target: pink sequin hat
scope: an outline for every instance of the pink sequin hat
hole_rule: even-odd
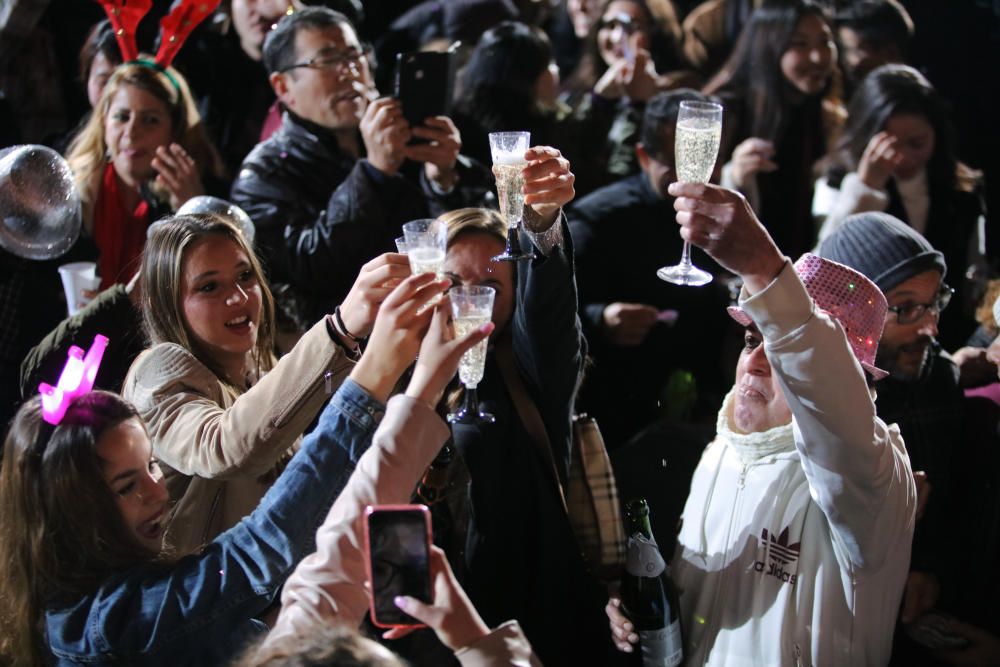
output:
[[[860,364],[878,381],[889,374],[874,365],[878,344],[883,330],[887,308],[887,302],[883,294],[873,282],[862,274],[844,265],[806,252],[794,265],[794,269],[817,307],[839,321],[846,333],[848,342]],[[732,306],[728,308],[729,315],[743,326],[749,326],[753,321],[741,307]]]

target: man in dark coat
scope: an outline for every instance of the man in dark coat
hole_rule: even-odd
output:
[[[257,243],[284,312],[291,314],[300,326],[307,326],[329,311],[344,298],[362,265],[380,253],[394,250],[393,239],[401,234],[401,223],[482,199],[488,180],[458,156],[462,141],[452,122],[446,117],[427,118],[423,126],[411,127],[404,118],[399,100],[376,97],[366,57],[354,29],[345,15],[317,6],[284,17],[264,42],[264,63],[270,74],[270,82],[285,111],[280,129],[248,155],[232,188],[232,200],[246,210],[257,226]],[[409,144],[417,136],[427,143]]]

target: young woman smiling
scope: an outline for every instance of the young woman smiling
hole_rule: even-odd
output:
[[[722,164],[721,185],[742,191],[765,222],[776,243],[793,258],[812,247],[815,237],[811,212],[815,163],[827,152],[843,121],[843,110],[835,84],[837,52],[826,11],[814,0],[782,0],[767,3],[755,10],[739,38],[733,52],[723,69],[707,85],[702,92],[720,97],[726,109],[718,164]]]
[[[221,217],[181,215],[157,224],[147,244],[142,266],[143,314],[152,347],[133,363],[122,391],[147,424],[154,451],[162,463],[174,506],[169,527],[169,543],[180,553],[191,553],[254,510],[333,390],[345,379],[357,357],[356,339],[370,334],[376,312],[393,285],[410,274],[404,255],[384,255],[367,264],[337,314],[314,325],[280,361],[274,359],[274,302],[255,254],[237,228]]]
[[[310,550],[317,525],[335,523],[347,513],[359,514],[366,502],[380,502],[380,486],[371,497],[371,480],[382,474],[405,474],[414,481],[447,437],[447,427],[433,409],[463,352],[490,334],[490,324],[458,340],[452,337],[445,313],[424,307],[449,284],[425,274],[405,279],[384,302],[371,335],[367,357],[357,364],[321,414],[316,428],[255,511],[247,519],[210,542],[198,554],[178,559],[164,549],[164,520],[169,510],[169,494],[144,424],[134,408],[115,394],[95,390],[74,400],[57,426],[43,423],[38,396],[21,407],[6,440],[0,479],[0,626],[0,663],[22,665],[69,664],[225,665],[248,638],[264,629],[256,619],[274,602],[287,575]],[[386,404],[391,389],[419,352],[419,360],[405,393]]]

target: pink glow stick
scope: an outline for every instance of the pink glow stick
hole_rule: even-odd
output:
[[[98,334],[86,354],[77,346],[72,346],[68,352],[68,358],[56,386],[41,382],[39,389],[41,396],[43,419],[50,424],[57,425],[61,422],[70,403],[76,398],[91,391],[104,353],[109,341],[108,337]]]

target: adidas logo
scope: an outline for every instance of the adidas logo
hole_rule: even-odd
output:
[[[753,565],[753,571],[777,578],[782,582],[792,585],[796,583],[797,575],[793,573],[795,567],[789,568],[793,571],[786,571],[786,566],[792,566],[798,560],[801,542],[789,544],[789,528],[787,527],[776,537],[766,529],[762,529],[761,540],[766,549],[769,565],[762,561],[755,561]]]
[[[798,559],[801,543],[788,544],[788,535],[789,529],[787,526],[776,539],[773,533],[769,535],[767,528],[762,530],[762,540],[766,545],[768,549],[770,559],[784,565],[794,562]]]

